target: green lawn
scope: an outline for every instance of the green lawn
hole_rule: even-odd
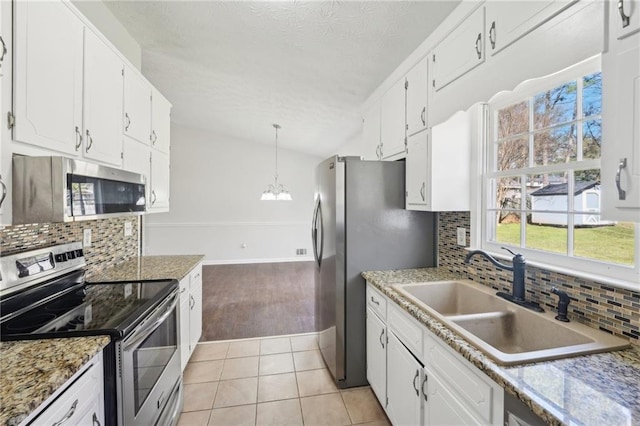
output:
[[[589,228],[576,228],[574,232],[574,256],[600,260],[625,265],[633,265],[634,257],[634,224],[623,223],[618,225]],[[567,228],[545,226],[526,224],[527,242],[526,247],[563,253],[567,252]],[[498,224],[497,229],[497,242],[520,246],[520,223],[510,223],[508,224]]]

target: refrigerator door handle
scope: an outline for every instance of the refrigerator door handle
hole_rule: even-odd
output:
[[[316,262],[319,268],[321,266],[323,237],[322,226],[322,219],[320,203],[320,197],[316,202],[316,206],[314,210],[312,225],[312,240],[314,256]],[[320,237],[320,248],[318,242],[318,237]],[[318,224],[320,224],[320,228],[319,230]]]

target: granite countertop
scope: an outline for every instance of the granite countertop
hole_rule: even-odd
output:
[[[485,355],[416,305],[404,298],[391,288],[391,284],[405,284],[417,282],[464,279],[439,267],[407,270],[363,272],[362,276],[478,368],[532,409],[535,413],[548,423],[554,425],[582,424],[587,425],[627,425],[640,424],[640,346],[634,345],[624,350],[507,367],[498,365]]]
[[[199,263],[203,260],[204,255],[170,255],[166,256],[148,256],[134,257],[120,264],[87,276],[87,282],[116,281],[129,281],[163,279],[173,279],[180,280],[186,276]]]
[[[85,364],[111,342],[108,336],[104,336],[38,340],[4,342],[0,343],[0,425],[5,426],[17,425],[35,410],[81,368]]]

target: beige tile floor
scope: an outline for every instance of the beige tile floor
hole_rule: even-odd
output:
[[[205,342],[198,344],[184,372],[184,406],[178,426],[233,425],[270,425],[287,426],[291,425],[322,426],[356,425],[389,426],[390,423],[370,388],[365,387],[343,390],[337,388],[323,362],[318,348],[315,333],[289,336],[218,342]]]

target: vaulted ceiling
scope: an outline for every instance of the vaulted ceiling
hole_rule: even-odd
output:
[[[361,132],[361,105],[377,86],[420,44],[457,5],[457,1],[157,1],[104,1],[141,46],[143,74],[173,103],[172,122],[260,143],[272,144],[274,139],[273,122],[282,126],[279,136],[280,146],[316,155],[328,155]]]

